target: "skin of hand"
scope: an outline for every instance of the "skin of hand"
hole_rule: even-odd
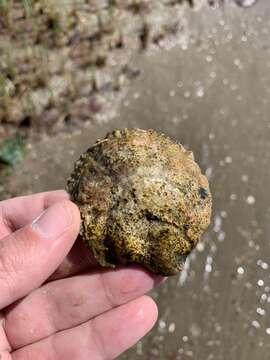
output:
[[[0,202],[0,360],[72,360],[102,360],[113,359],[134,344],[152,328],[157,318],[157,308],[153,300],[144,294],[163,280],[138,267],[119,268],[110,270],[100,268],[78,237],[80,222],[79,209],[70,201],[66,192],[60,190],[16,198]]]

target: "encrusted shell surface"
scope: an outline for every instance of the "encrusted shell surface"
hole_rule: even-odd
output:
[[[132,129],[114,131],[88,149],[77,161],[73,172],[68,180],[67,187],[73,201],[79,206],[82,220],[81,231],[82,236],[92,250],[97,261],[103,266],[114,266],[119,264],[138,263],[146,267],[156,274],[167,275],[174,275],[182,269],[187,256],[196,245],[209,224],[210,220],[212,201],[208,181],[194,160],[192,152],[184,150],[183,146],[173,141],[165,135],[152,130]]]

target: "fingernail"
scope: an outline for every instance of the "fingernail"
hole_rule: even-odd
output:
[[[36,218],[32,224],[32,228],[43,236],[47,238],[54,238],[58,237],[71,225],[72,221],[72,216],[71,212],[68,207],[62,204],[57,204],[45,210],[38,218]]]

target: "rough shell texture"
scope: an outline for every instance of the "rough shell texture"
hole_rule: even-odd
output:
[[[81,233],[84,240],[88,243],[100,265],[105,266],[114,266],[119,264],[140,263],[156,274],[167,275],[173,275],[181,270],[187,256],[196,245],[199,239],[208,226],[210,221],[212,200],[207,179],[201,173],[199,166],[194,162],[193,154],[164,135],[151,130],[130,129],[112,131],[104,140],[99,141],[85,152],[75,164],[75,168],[68,181],[67,187],[72,199],[80,208],[82,220]]]

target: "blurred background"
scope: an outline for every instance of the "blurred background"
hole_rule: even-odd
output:
[[[210,180],[214,201],[212,224],[195,252],[189,257],[181,274],[171,278],[152,294],[159,306],[160,316],[154,331],[119,359],[210,360],[270,360],[270,194],[269,190],[270,130],[270,1],[266,0],[100,0],[17,1],[0,0],[0,200],[18,195],[64,187],[75,159],[98,138],[115,128],[130,127],[153,128],[169,135],[194,151],[195,157]]]

